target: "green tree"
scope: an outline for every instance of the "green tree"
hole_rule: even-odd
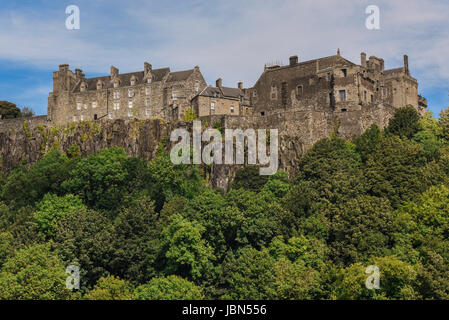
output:
[[[439,127],[441,136],[444,140],[449,141],[449,107],[440,112],[438,122]]]
[[[202,239],[202,235],[206,229],[202,225],[195,221],[191,222],[179,215],[175,215],[170,219],[170,223],[162,230],[161,239],[161,252],[164,256],[165,264],[164,274],[170,274],[175,273],[183,277],[198,280],[204,279],[208,276],[214,276],[215,271],[212,263],[215,259],[212,248]]]
[[[69,194],[62,197],[52,194],[47,194],[40,203],[37,204],[37,210],[34,215],[37,226],[42,235],[48,239],[54,235],[57,223],[60,218],[66,214],[81,211],[85,211],[87,208],[77,196]]]
[[[355,139],[356,150],[361,156],[362,161],[366,161],[368,157],[375,149],[381,141],[382,134],[379,128],[376,124],[372,124],[364,133]]]
[[[411,139],[420,129],[419,120],[419,116],[416,110],[413,106],[409,105],[408,106],[397,109],[395,113],[394,117],[389,120],[389,123],[385,130],[388,133],[404,138]]]
[[[111,267],[114,274],[119,276],[134,283],[143,283],[147,281],[155,275],[155,261],[159,243],[160,230],[157,221],[158,216],[154,210],[154,202],[146,196],[138,199],[127,208],[122,208],[116,220],[113,235],[113,247],[114,251],[111,263]]]
[[[99,279],[93,289],[84,295],[84,299],[91,300],[132,300],[134,296],[133,289],[132,285],[123,280],[120,279],[113,276],[107,276]]]
[[[194,283],[175,275],[171,275],[166,277],[153,278],[147,284],[137,287],[134,294],[135,299],[140,300],[202,300],[204,297],[201,287],[196,286]]]
[[[231,185],[231,189],[237,189],[241,188],[252,191],[256,192],[260,191],[268,180],[268,176],[264,175],[260,175],[258,166],[250,165],[242,168],[237,171],[234,179]]]
[[[0,274],[0,299],[14,300],[19,299],[31,300],[40,299],[50,300],[63,299],[70,299],[72,295],[70,290],[66,289],[66,279],[69,275],[65,273],[65,266],[55,253],[51,252],[48,245],[35,245],[28,248],[17,251],[15,255],[7,260],[3,265]]]
[[[17,118],[21,116],[21,112],[19,108],[13,103],[6,101],[0,101],[0,119],[4,119]]]
[[[113,242],[113,228],[111,222],[99,212],[90,210],[68,213],[59,219],[56,226],[56,231],[54,237],[54,244],[62,259],[69,264],[79,265],[80,268],[81,290],[85,290],[92,287],[100,277],[108,275],[108,271],[110,267],[110,262],[113,252],[112,244]]]
[[[36,114],[35,113],[32,109],[27,107],[23,107],[21,110],[21,117],[32,117]]]

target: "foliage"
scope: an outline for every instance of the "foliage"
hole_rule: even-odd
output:
[[[131,285],[125,281],[120,279],[113,276],[107,276],[99,279],[93,289],[84,295],[84,299],[91,300],[132,300],[134,296],[133,289]]]
[[[8,119],[21,117],[21,112],[19,108],[13,103],[6,101],[0,101],[0,119]]]
[[[204,298],[201,287],[199,287],[187,280],[175,275],[170,275],[172,276],[154,278],[146,284],[137,287],[134,294],[136,300],[200,300]]]
[[[51,252],[48,245],[36,245],[28,248],[17,251],[15,255],[7,260],[2,266],[0,274],[0,299],[16,300],[29,299],[43,299],[47,300],[64,299],[69,299],[72,293],[67,289],[65,284],[68,274],[65,273],[65,266],[55,253]]]
[[[409,105],[408,106],[400,108],[396,111],[394,117],[389,120],[389,123],[386,129],[386,132],[404,138],[410,139],[420,130],[419,121],[419,116],[417,112],[413,106]]]

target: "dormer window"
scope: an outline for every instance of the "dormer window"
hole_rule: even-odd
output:
[[[81,83],[80,90],[81,92],[85,92],[87,87],[86,83],[82,82],[84,83]]]
[[[133,76],[130,81],[130,85],[133,86],[136,84],[136,80],[137,80],[135,76]]]
[[[115,79],[113,85],[114,88],[118,88],[120,83],[119,79]]]
[[[101,90],[103,88],[103,84],[100,80],[99,83],[98,81],[96,86],[97,90]]]

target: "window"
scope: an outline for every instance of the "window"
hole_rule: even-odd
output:
[[[149,107],[150,105],[150,99],[148,98],[146,98],[145,102],[145,106]]]
[[[265,112],[263,110],[261,113],[261,116],[264,116],[265,114]]]
[[[128,97],[130,97],[130,98],[134,96],[134,89],[130,88],[128,90]]]
[[[82,108],[81,103],[79,102],[77,102],[77,110],[81,110]]]
[[[344,108],[340,110],[342,111],[340,112],[346,112],[348,110]]]
[[[114,102],[113,105],[113,110],[119,110],[120,106],[120,103],[118,102]]]
[[[146,87],[145,91],[146,95],[150,95],[151,89],[150,91],[150,87]]]
[[[303,87],[302,85],[298,85],[296,88],[296,92],[297,96],[301,96],[303,93]]]
[[[113,113],[111,112],[110,111],[108,115],[109,119],[113,119]]]
[[[97,114],[94,114],[94,120],[97,120],[98,118]]]
[[[118,88],[119,84],[119,81],[114,81],[114,86],[113,84],[114,88]]]
[[[382,96],[385,97],[386,95],[386,89],[384,88],[382,88]]]
[[[75,116],[73,116],[73,121],[76,122],[77,121],[77,117]]]
[[[101,90],[102,89],[102,85],[103,84],[99,83],[97,85],[97,90]]]
[[[133,115],[133,113],[130,109],[128,112],[128,117],[132,117]]]
[[[253,92],[253,97],[257,97],[257,92],[255,89]]]
[[[343,75],[345,77],[347,77],[347,69],[342,69]]]
[[[128,104],[129,108],[133,108],[133,101],[129,101]]]
[[[152,81],[152,79],[150,78],[149,79],[148,77],[147,82],[149,85]]]
[[[364,91],[364,100],[366,103],[367,99],[367,91]]]
[[[150,116],[151,114],[150,109],[146,109],[146,116]]]
[[[230,108],[230,112],[233,113],[234,113],[234,106],[231,106]]]
[[[344,102],[345,100],[346,102],[346,91],[344,90],[339,90],[339,93],[340,101]]]
[[[177,100],[177,93],[178,92],[174,91],[172,93],[172,100]]]
[[[87,104],[84,104],[84,109],[87,110]]]
[[[84,121],[84,116],[82,115],[80,115],[80,120],[83,121]]]
[[[135,79],[131,79],[130,83],[132,87],[133,86],[134,86],[136,82]]]
[[[195,92],[198,92],[199,90],[199,82],[197,79],[195,82]]]
[[[331,81],[331,73],[327,73],[327,80],[330,81]]]
[[[114,91],[113,95],[114,99],[119,99],[120,97],[120,91]]]
[[[374,101],[374,96],[375,95],[371,94],[371,103],[375,102]]]
[[[271,89],[271,98],[272,100],[277,99],[277,88],[276,86],[272,86]]]
[[[86,90],[86,84],[84,83],[82,83],[80,87],[80,91],[83,92],[87,91]]]
[[[96,108],[97,106],[97,102],[95,101],[93,102],[92,103],[92,108]]]
[[[211,112],[214,112],[215,110],[215,103],[216,102],[212,101],[211,100],[210,107]]]

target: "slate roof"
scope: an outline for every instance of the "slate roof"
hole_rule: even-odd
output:
[[[170,72],[170,73],[168,77],[167,82],[171,82],[182,81],[187,80],[194,71],[194,69],[190,69],[190,70],[179,71],[175,72]]]
[[[238,99],[243,95],[243,91],[242,90],[238,88],[224,87],[217,87],[207,86],[203,91],[198,94],[199,96],[214,97],[225,98]]]
[[[103,88],[113,88],[113,82],[110,76],[105,76],[101,77],[87,78],[83,81],[87,83],[87,90],[96,90],[96,86],[99,79],[103,82]],[[143,83],[144,79],[144,71],[139,71],[137,72],[127,73],[123,74],[119,74],[118,77],[120,80],[120,86],[130,86],[132,76],[135,76],[137,80],[135,84]],[[161,68],[159,69],[154,69],[151,71],[152,77],[153,75],[152,81],[161,81],[166,75],[170,73],[170,68]],[[73,91],[79,91],[80,86],[82,82],[79,82]]]

